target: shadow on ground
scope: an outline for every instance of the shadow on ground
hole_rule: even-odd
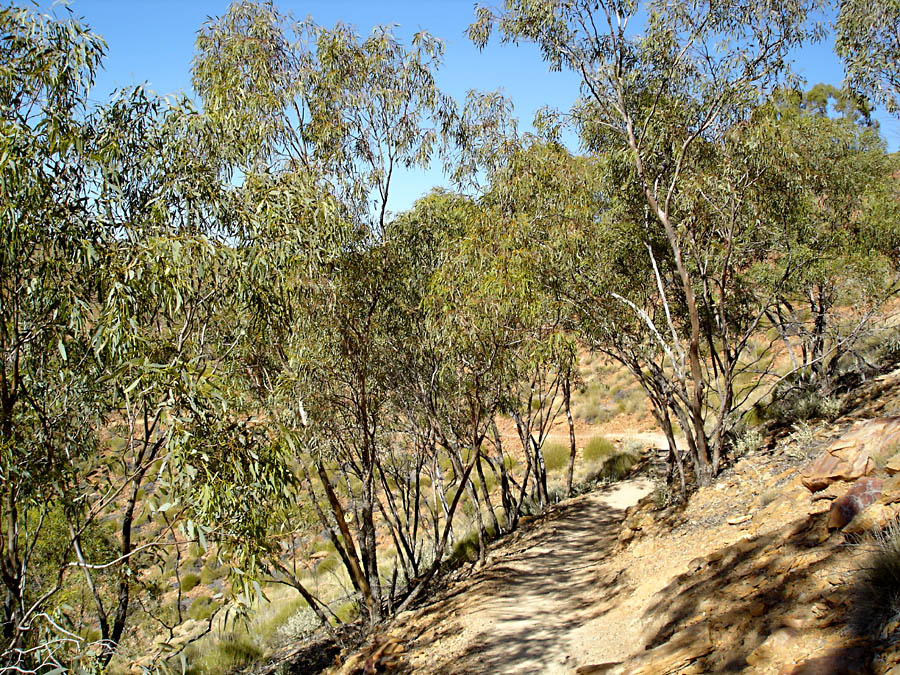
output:
[[[628,586],[627,574],[621,573],[607,577],[598,565],[613,547],[625,511],[604,503],[601,491],[563,505],[511,542],[503,542],[487,567],[442,595],[425,609],[426,621],[414,645],[416,651],[430,651],[433,645],[451,643],[464,632],[468,643],[447,662],[436,662],[430,671],[444,674],[483,672],[509,673],[566,672],[575,666],[565,667],[571,656],[567,641],[572,631],[608,611]],[[459,623],[463,615],[467,625]]]
[[[692,562],[688,570],[655,595],[644,616],[647,652],[631,662],[662,673],[694,663],[697,672],[737,672],[762,664],[802,662],[805,649],[816,655],[792,672],[829,674],[865,672],[873,651],[865,637],[848,635],[841,645],[814,637],[819,630],[830,627],[831,636],[845,628],[853,598],[854,551],[846,546],[841,535],[828,536],[825,512],[800,518],[771,534],[748,538]],[[690,633],[690,645],[678,638]]]

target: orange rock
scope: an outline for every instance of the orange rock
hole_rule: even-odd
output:
[[[848,482],[870,474],[876,469],[874,463],[870,458],[867,452],[858,444],[825,450],[822,454],[803,470],[802,479],[803,485],[813,492],[817,492],[826,488],[836,481],[843,481]]]
[[[825,500],[832,500],[843,496],[846,490],[846,485],[839,483],[833,483],[826,488],[818,492],[814,493],[811,497],[812,501]]]
[[[882,504],[873,504],[859,513],[843,528],[843,532],[849,534],[862,534],[868,532],[877,532],[888,526],[895,518],[895,514],[894,510],[887,506]]]
[[[782,628],[774,632],[746,657],[747,663],[752,666],[758,666],[766,663],[783,662],[790,658],[792,651],[792,647],[797,637],[797,632],[789,628]]]
[[[676,633],[670,641],[644,652],[629,662],[629,675],[658,675],[662,673],[680,671],[688,666],[698,659],[710,653],[714,648],[714,644],[711,638],[708,625],[704,624],[695,624],[684,628]]]
[[[814,493],[837,481],[852,481],[875,472],[875,463],[871,458],[879,454],[883,449],[900,441],[900,417],[883,417],[856,424],[849,432],[834,441],[828,448],[803,470],[801,477],[802,484]]]
[[[871,656],[871,647],[852,645],[837,647],[822,655],[792,666],[789,670],[782,670],[782,675],[860,675],[870,672],[869,663]]]
[[[841,529],[853,520],[857,515],[876,502],[882,493],[883,481],[877,478],[861,478],[854,483],[843,497],[837,499],[832,503],[827,524],[828,529]]]
[[[892,457],[885,463],[884,468],[887,473],[892,475],[900,473],[900,454],[896,454]]]
[[[884,480],[884,483],[882,487],[882,494],[879,501],[886,504],[900,502],[900,475],[893,475]]]

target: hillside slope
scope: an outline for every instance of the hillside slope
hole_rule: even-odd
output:
[[[658,510],[649,496],[627,511],[614,508],[649,490],[646,484],[631,482],[564,502],[540,520],[497,543],[484,570],[456,573],[430,601],[376,634],[366,649],[345,659],[339,672],[489,673],[705,673],[709,672],[810,673],[896,672],[900,658],[896,645],[900,623],[884,613],[890,587],[875,598],[865,576],[877,547],[871,533],[895,520],[900,507],[900,417],[900,371],[894,371],[847,395],[842,416],[830,423],[793,426],[773,433],[764,447],[749,453],[724,473],[715,485],[698,490],[684,507]],[[864,494],[849,498],[844,494],[862,484]]]

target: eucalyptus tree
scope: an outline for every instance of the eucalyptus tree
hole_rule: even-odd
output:
[[[711,192],[709,162],[784,73],[789,50],[820,34],[809,18],[817,3],[803,0],[771,3],[646,2],[596,3],[583,0],[568,3],[507,1],[497,13],[482,7],[468,32],[478,46],[486,44],[495,26],[504,42],[535,41],[552,69],[568,68],[582,76],[581,97],[569,114],[588,150],[610,155],[638,225],[632,241],[647,267],[642,283],[666,316],[662,331],[635,302],[622,293],[606,294],[653,339],[667,335],[670,369],[659,372],[671,401],[679,400],[678,424],[688,438],[700,482],[705,482],[718,472],[727,431],[733,423],[731,405],[727,401],[730,376],[746,346],[745,331],[730,329],[737,278],[731,274],[737,264],[728,254],[736,234],[744,231],[746,213],[734,219],[745,200],[742,187],[750,177],[737,170]],[[702,345],[724,344],[728,353],[723,362],[708,368]],[[716,269],[706,264],[713,246],[723,253]],[[724,372],[718,383],[720,401],[710,401],[710,386]],[[675,285],[667,287],[664,266],[671,265]]]
[[[518,336],[521,286],[517,286],[509,260],[514,255],[503,238],[502,224],[470,198],[438,191],[418,201],[412,211],[397,219],[389,231],[403,269],[408,272],[406,291],[398,306],[405,315],[405,330],[396,355],[397,368],[402,377],[398,390],[422,427],[432,434],[452,465],[456,485],[451,503],[446,505],[444,527],[436,547],[434,561],[414,594],[431,578],[441,561],[461,494],[468,493],[478,534],[481,561],[486,557],[488,535],[482,512],[483,489],[478,497],[478,484],[469,481],[482,457],[482,446],[492,421],[506,395],[510,371],[510,350]],[[437,471],[431,478],[442,491],[443,475]]]
[[[0,9],[0,26],[4,35],[0,73],[0,295],[0,501],[0,572],[4,593],[2,621],[3,665],[27,667],[66,649],[80,638],[57,626],[46,610],[46,602],[63,584],[64,568],[46,575],[44,584],[37,583],[33,571],[41,565],[34,557],[54,520],[51,514],[69,497],[64,488],[76,466],[97,447],[94,429],[102,412],[102,396],[96,385],[97,369],[89,343],[95,290],[91,282],[102,252],[100,227],[89,211],[91,164],[85,152],[91,136],[84,121],[87,96],[105,48],[101,39],[77,21],[11,6]],[[48,628],[42,645],[32,627]]]
[[[578,381],[576,331],[576,317],[561,280],[562,272],[572,266],[569,245],[573,231],[594,217],[595,202],[592,191],[596,187],[586,159],[573,156],[556,141],[525,135],[503,161],[493,167],[483,202],[493,208],[506,229],[518,242],[517,247],[530,253],[516,258],[517,274],[528,283],[528,293],[523,299],[530,309],[523,313],[522,338],[514,351],[519,377],[511,388],[507,411],[514,419],[528,459],[526,471],[533,468],[539,500],[542,506],[549,500],[546,473],[541,448],[558,416],[565,411],[569,428],[570,456],[567,479],[567,492],[571,493],[576,449],[573,422],[570,409],[572,383]],[[524,483],[520,491],[520,502],[525,493]]]
[[[149,96],[140,88],[126,92],[96,113],[95,142],[107,155],[97,192],[97,210],[113,237],[103,275],[98,280],[98,306],[91,347],[104,368],[100,380],[109,395],[108,441],[114,449],[112,459],[98,458],[108,469],[96,473],[90,492],[79,501],[85,517],[117,509],[120,515],[118,555],[111,561],[86,560],[76,548],[79,565],[93,594],[104,649],[99,662],[105,667],[122,639],[128,622],[137,572],[157,557],[180,559],[180,548],[205,536],[190,519],[198,475],[210,464],[240,460],[222,429],[242,426],[242,382],[228,358],[240,336],[233,330],[234,249],[220,238],[229,232],[233,202],[203,135],[203,121],[186,100],[170,103]],[[92,570],[113,568],[116,573],[115,592],[110,599],[94,583]],[[135,520],[143,514],[154,526],[135,531]]]
[[[844,61],[848,83],[854,90],[876,102],[885,106],[888,111],[896,114],[898,110],[898,95],[900,91],[900,73],[897,62],[897,55],[900,50],[900,5],[894,0],[877,0],[873,2],[863,2],[859,0],[843,0],[839,3],[839,10],[836,26],[836,52]]]
[[[227,457],[229,447],[210,440],[222,431],[209,421],[241,426],[234,410],[240,407],[227,357],[234,338],[228,318],[229,279],[233,279],[233,249],[216,238],[228,230],[228,191],[202,137],[201,120],[185,101],[171,106],[140,91],[121,92],[108,106],[88,107],[88,91],[103,53],[103,42],[76,21],[14,8],[0,10],[5,36],[2,75],[3,144],[0,366],[3,515],[4,663],[12,667],[107,666],[125,636],[128,622],[143,610],[153,615],[140,588],[144,569],[185,540],[202,538],[204,532],[187,521],[188,496],[205,459]],[[92,645],[88,636],[95,628],[100,638]]]
[[[769,319],[780,331],[793,367],[804,379],[827,391],[842,355],[853,351],[854,344],[874,313],[897,288],[894,267],[900,223],[895,163],[886,152],[886,145],[869,118],[866,101],[855,101],[845,92],[818,85],[806,92],[790,91],[776,97],[770,105],[759,111],[759,117],[769,116],[774,142],[784,149],[785,160],[800,177],[798,200],[804,207],[804,218],[790,234],[793,261],[801,263],[782,291]]]
[[[229,161],[244,175],[246,186],[266,179],[280,185],[307,183],[334,203],[333,217],[314,222],[318,229],[301,257],[310,262],[303,293],[288,299],[280,282],[262,293],[294,305],[271,320],[285,320],[288,351],[279,346],[277,369],[280,381],[272,390],[286,397],[285,404],[303,400],[305,420],[289,432],[301,432],[344,543],[346,564],[373,621],[382,613],[381,583],[376,542],[376,525],[379,455],[392,427],[389,346],[392,336],[391,288],[393,271],[384,232],[390,221],[389,196],[398,172],[428,166],[451,116],[451,103],[436,87],[432,74],[442,61],[442,43],[425,33],[417,33],[407,48],[385,27],[377,27],[368,38],[360,38],[349,25],[321,28],[310,20],[294,23],[270,4],[243,2],[232,5],[223,17],[209,21],[198,35],[193,81],[212,125],[233,151]],[[357,510],[358,553],[327,466],[361,483],[351,507]],[[249,255],[266,250],[256,240],[243,243]],[[285,270],[281,278],[296,284],[295,271]]]

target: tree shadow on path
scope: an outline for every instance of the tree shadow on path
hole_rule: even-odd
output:
[[[616,485],[561,505],[527,531],[498,546],[492,554],[492,562],[469,579],[450,588],[425,610],[427,623],[415,643],[416,650],[429,650],[434,645],[462,639],[466,644],[450,661],[437,666],[433,673],[513,673],[570,672],[574,667],[568,641],[572,631],[604,614],[614,605],[628,585],[626,574],[606,576],[599,564],[614,546],[625,511],[610,505]]]

